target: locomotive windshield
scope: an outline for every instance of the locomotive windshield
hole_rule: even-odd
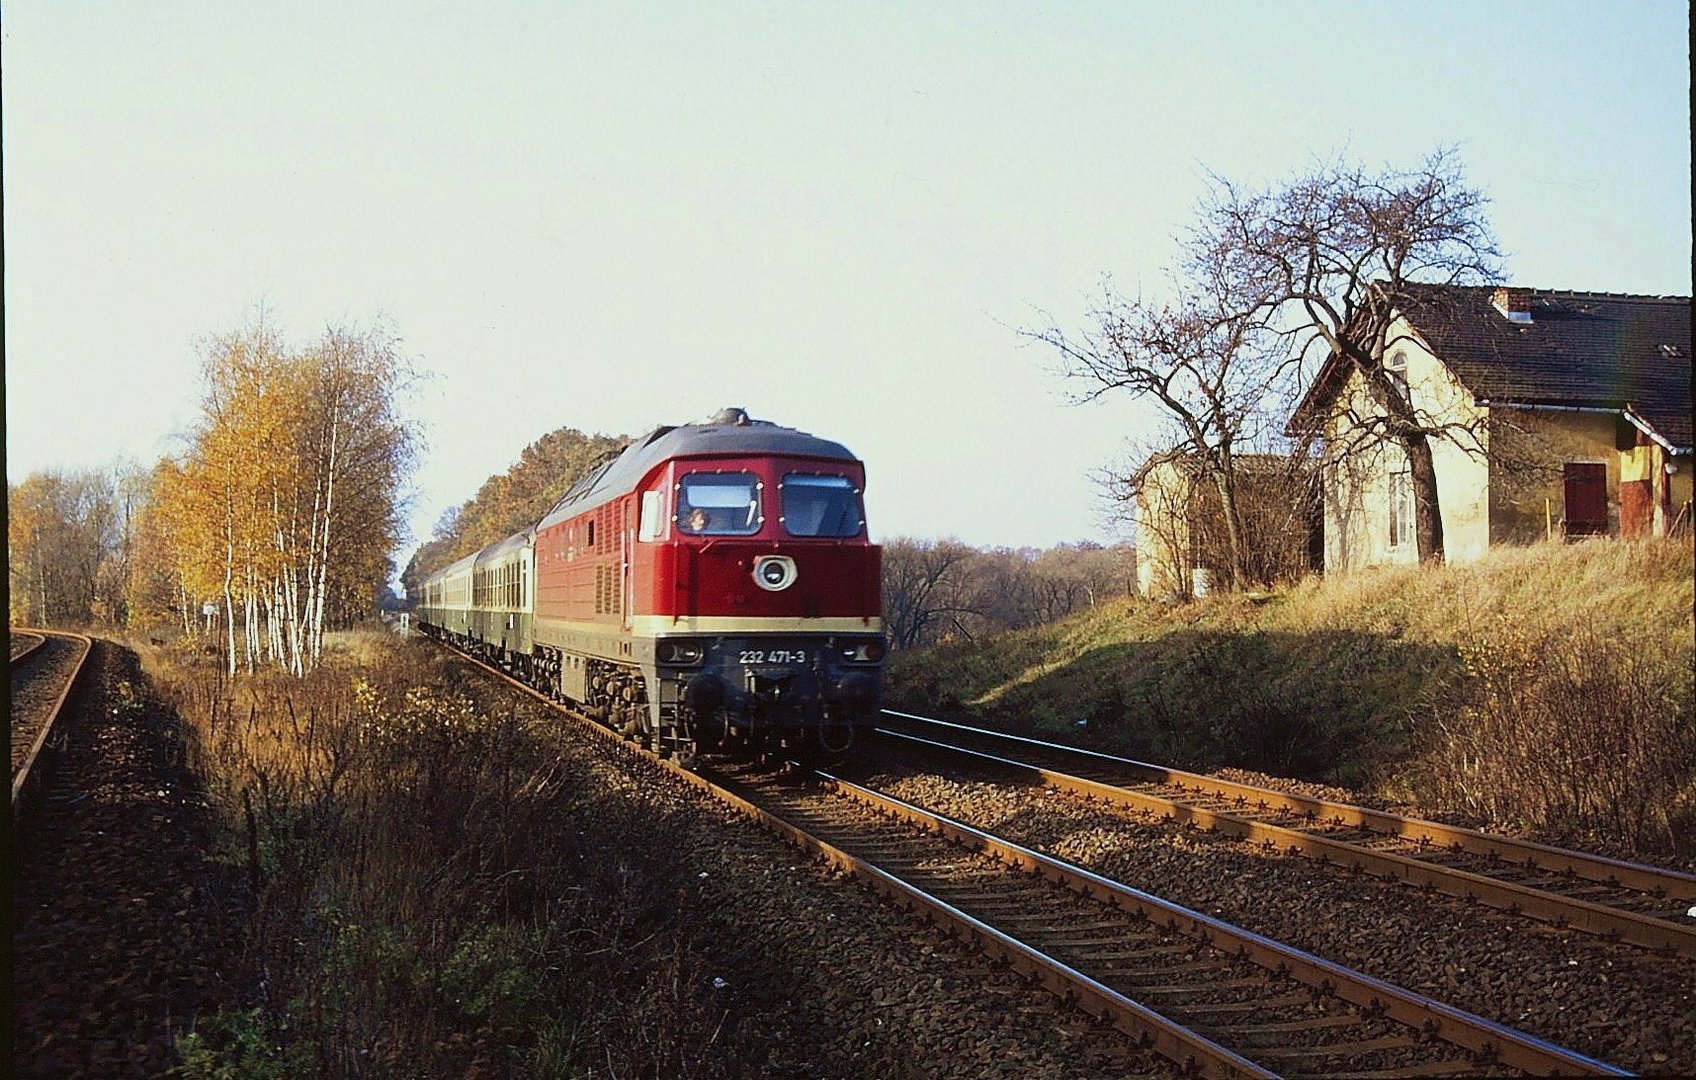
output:
[[[860,494],[849,479],[843,476],[792,473],[784,476],[780,488],[783,522],[789,535],[803,537],[849,537],[858,535],[863,524]]]
[[[680,532],[695,535],[750,535],[759,531],[762,522],[757,479],[752,473],[688,473],[679,479],[676,521]]]

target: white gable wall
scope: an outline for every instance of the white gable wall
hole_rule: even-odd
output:
[[[1488,416],[1407,324],[1399,319],[1392,329],[1390,351],[1404,353],[1410,401],[1427,425],[1446,429],[1431,440],[1444,533],[1446,561],[1453,563],[1473,562],[1482,557],[1489,544]],[[1326,437],[1329,457],[1324,471],[1326,568],[1336,570],[1376,565],[1417,562],[1417,550],[1410,532],[1396,547],[1390,544],[1390,476],[1406,467],[1405,453],[1395,441],[1383,441],[1349,452],[1348,420],[1334,419]],[[1362,417],[1378,413],[1359,374],[1350,374],[1339,398]]]

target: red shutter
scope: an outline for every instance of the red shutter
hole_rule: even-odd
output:
[[[1565,533],[1567,537],[1606,535],[1608,530],[1607,482],[1605,465],[1589,463],[1566,463],[1563,467],[1565,514]]]

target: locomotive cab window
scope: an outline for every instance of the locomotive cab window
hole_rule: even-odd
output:
[[[794,537],[850,537],[858,535],[863,525],[863,514],[859,491],[846,476],[792,473],[784,476],[780,486],[780,499],[785,530]]]
[[[663,493],[659,491],[646,491],[641,493],[638,540],[645,542],[655,541],[660,537],[663,527]]]
[[[754,473],[690,473],[679,478],[675,521],[681,533],[691,535],[751,535],[759,531],[763,520],[759,501],[760,485]]]

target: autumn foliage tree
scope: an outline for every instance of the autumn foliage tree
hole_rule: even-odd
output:
[[[270,662],[300,675],[313,666],[321,653],[325,628],[367,612],[388,574],[400,530],[400,490],[413,462],[416,443],[397,412],[396,399],[409,373],[389,332],[333,326],[307,348],[290,351],[263,322],[209,340],[203,356],[203,409],[181,460],[158,470],[155,497],[159,554],[172,563],[184,597],[215,598],[223,612],[224,648],[230,669]]]
[[[502,473],[487,479],[472,499],[444,514],[431,539],[419,546],[400,577],[410,596],[431,572],[481,548],[536,524],[580,477],[609,456],[617,453],[629,442],[626,437],[600,434],[589,435],[570,427],[561,427],[538,438],[523,450],[518,461]]]

